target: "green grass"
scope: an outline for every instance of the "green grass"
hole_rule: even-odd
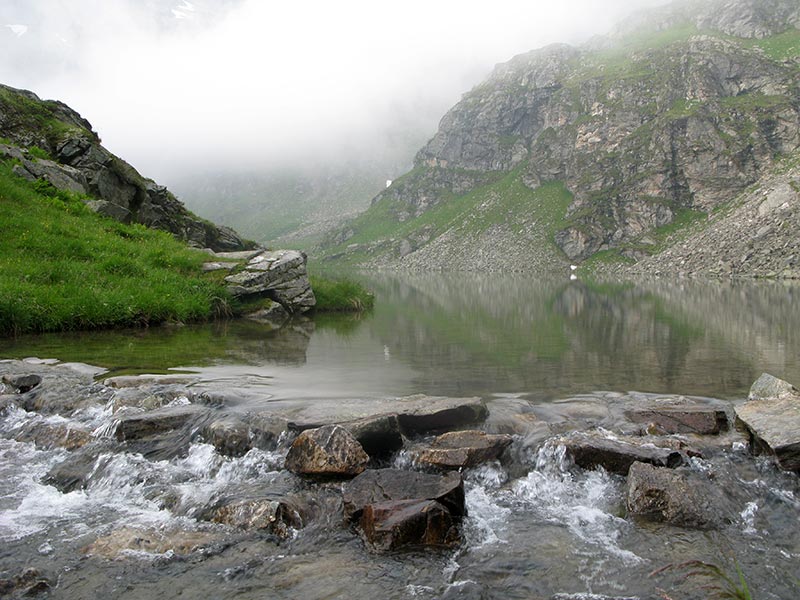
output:
[[[359,283],[350,279],[316,275],[311,274],[309,278],[317,301],[315,312],[360,312],[370,310],[374,307],[375,296]]]
[[[0,163],[0,275],[0,335],[127,326],[142,326],[168,321],[187,321],[204,320],[227,308],[228,298],[222,286],[201,275],[200,266],[208,255],[188,248],[168,234],[136,225],[125,225],[92,213],[77,195],[57,190],[44,182],[30,183],[13,175],[11,162]]]
[[[757,47],[764,51],[766,55],[775,60],[781,61],[795,57],[800,56],[800,29],[792,28],[781,34],[761,39],[748,41],[747,45]]]

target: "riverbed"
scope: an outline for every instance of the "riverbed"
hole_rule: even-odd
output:
[[[204,441],[193,441],[173,456],[153,461],[134,452],[111,454],[85,487],[64,493],[42,481],[71,451],[15,439],[31,418],[62,425],[65,417],[11,409],[0,425],[0,578],[17,576],[30,566],[48,583],[42,597],[375,598],[550,598],[557,594],[603,594],[610,597],[664,598],[706,598],[702,580],[685,580],[680,568],[660,569],[694,559],[716,564],[734,577],[739,567],[756,598],[795,598],[800,572],[800,487],[797,476],[780,471],[767,457],[753,457],[743,435],[733,430],[715,438],[703,456],[694,457],[688,468],[710,473],[728,490],[729,516],[724,527],[702,530],[641,522],[625,515],[624,476],[578,469],[560,452],[557,437],[576,429],[600,429],[611,437],[623,424],[619,415],[632,404],[679,396],[712,401],[730,409],[745,399],[751,384],[765,371],[795,384],[800,382],[800,287],[792,283],[665,280],[602,283],[494,275],[433,273],[360,275],[377,296],[374,313],[299,319],[283,327],[244,321],[127,331],[31,336],[2,342],[0,359],[53,359],[102,367],[96,381],[122,375],[169,374],[188,377],[187,390],[225,391],[231,413],[335,407],[352,402],[386,402],[413,394],[481,398],[491,413],[482,429],[515,437],[505,458],[464,472],[468,512],[458,549],[375,553],[342,520],[338,509],[340,482],[315,483],[285,478],[285,442],[236,457],[224,456]],[[204,503],[227,488],[284,487],[315,494],[318,517],[286,538],[229,528],[200,519]],[[99,384],[92,406],[66,418],[97,436],[110,421],[113,392]],[[403,452],[387,459],[387,464],[411,469]],[[153,537],[135,546],[130,538]]]

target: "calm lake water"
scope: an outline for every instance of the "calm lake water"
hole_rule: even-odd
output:
[[[378,296],[372,314],[320,316],[278,329],[243,321],[207,325],[84,334],[31,336],[0,342],[0,358],[41,357],[103,366],[113,375],[183,371],[198,374],[202,385],[242,391],[242,410],[260,410],[272,403],[333,403],[346,399],[383,399],[415,394],[483,397],[492,413],[490,428],[516,424],[512,460],[465,471],[468,517],[464,524],[465,544],[457,550],[374,554],[341,521],[339,483],[315,487],[281,471],[285,450],[252,451],[240,458],[221,457],[208,444],[196,443],[172,460],[151,461],[133,453],[102,454],[85,489],[62,493],[41,482],[50,469],[68,458],[65,450],[41,450],[14,437],[39,416],[16,410],[0,421],[0,579],[33,566],[50,579],[52,598],[405,598],[491,598],[548,599],[558,593],[654,598],[707,598],[701,582],[684,580],[681,572],[653,573],[668,564],[696,558],[718,564],[731,574],[739,564],[757,599],[782,600],[798,597],[800,580],[800,486],[796,475],[779,472],[767,459],[753,459],[739,437],[723,438],[708,457],[692,459],[691,470],[709,474],[725,492],[730,521],[720,530],[700,531],[634,522],[624,514],[624,477],[574,469],[547,437],[608,413],[610,405],[652,394],[684,394],[740,402],[762,371],[800,384],[800,287],[792,283],[654,280],[631,283],[542,280],[528,275],[380,274],[358,275]],[[195,517],[206,502],[229,490],[286,488],[314,495],[323,515],[286,541],[209,524]],[[141,536],[141,531],[214,542],[203,551],[180,556],[158,547],[105,559],[100,537],[113,549],[115,536]],[[112,416],[100,406],[72,418],[76,426],[103,431]],[[52,424],[65,425],[62,417],[46,417]],[[408,466],[401,455],[394,464]]]

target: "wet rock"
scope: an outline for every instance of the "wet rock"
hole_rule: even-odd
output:
[[[707,482],[697,476],[640,462],[636,462],[631,467],[628,474],[626,502],[628,511],[632,514],[680,527],[706,529],[713,528],[721,524],[723,511],[720,498]]]
[[[421,395],[417,395],[399,399],[397,403],[399,424],[403,431],[410,434],[450,430],[484,421],[488,416],[488,410],[480,398],[454,398],[432,397]]]
[[[748,397],[749,400],[760,400],[777,398],[787,394],[800,395],[800,391],[791,384],[764,372],[752,385]]]
[[[41,376],[37,374],[10,374],[2,376],[2,382],[9,385],[19,393],[25,393],[31,390],[40,384],[42,380]]]
[[[309,475],[338,476],[351,476],[356,475],[364,471],[369,461],[369,457],[352,434],[342,427],[335,425],[331,425],[302,432],[290,447],[285,464],[286,468],[297,473]]]
[[[289,537],[291,528],[302,528],[302,521],[296,509],[285,501],[267,498],[242,500],[219,507],[211,518],[215,522],[247,530],[264,530],[283,538]]]
[[[304,253],[292,250],[279,250],[277,251],[264,251],[251,258],[243,270],[225,278],[230,294],[236,298],[250,299],[262,297],[270,299],[280,304],[291,314],[306,312],[315,306],[316,301],[308,279],[306,266],[307,258]]]
[[[108,378],[103,381],[104,385],[114,388],[128,388],[132,387],[139,388],[151,385],[187,385],[197,381],[200,377],[189,375],[139,375],[135,376],[120,376]]]
[[[116,419],[115,435],[118,440],[123,441],[138,440],[185,427],[189,423],[210,415],[212,410],[202,406],[189,404],[162,408],[150,411],[122,415]]]
[[[15,441],[34,443],[38,448],[43,449],[63,448],[67,450],[75,450],[84,446],[92,440],[91,432],[63,424],[51,424],[40,421],[35,421],[24,426],[15,436]]]
[[[565,446],[568,454],[577,465],[585,469],[592,469],[601,467],[610,472],[622,475],[626,475],[632,464],[636,462],[641,462],[659,466],[674,468],[683,463],[683,458],[680,452],[670,449],[618,440],[614,440],[593,435],[579,435],[562,439],[561,443]]]
[[[349,431],[358,441],[369,456],[384,457],[403,448],[403,440],[397,415],[380,415],[339,424]]]
[[[364,507],[359,523],[360,528],[365,540],[372,548],[382,551],[393,550],[410,546],[436,546],[451,547],[457,545],[460,541],[459,531],[450,512],[441,504],[434,500],[402,500],[369,504]]]
[[[638,597],[607,596],[590,593],[577,593],[575,594],[557,594],[551,597],[551,600],[642,600]]]
[[[234,457],[242,456],[248,452],[252,447],[250,429],[246,423],[235,417],[230,416],[219,419],[213,421],[204,428],[203,432],[203,436],[222,455]]]
[[[101,464],[111,453],[120,449],[117,444],[110,440],[99,440],[86,445],[72,453],[63,461],[51,468],[43,480],[44,484],[51,485],[63,493],[68,493],[72,491],[85,488],[88,484],[90,478],[95,471],[101,469]]]
[[[725,410],[711,407],[676,407],[630,410],[625,413],[627,418],[634,423],[644,423],[652,426],[657,431],[664,434],[691,433],[705,435],[716,435],[728,428],[728,418]]]
[[[47,591],[51,587],[49,581],[36,568],[27,568],[19,575],[12,578],[4,579],[0,579],[0,597],[11,597],[15,595],[19,597],[27,597],[34,596]]]
[[[289,429],[289,421],[285,418],[267,413],[261,413],[249,416],[248,421],[252,446],[264,450],[274,450],[278,445],[281,438]]]
[[[413,460],[419,463],[440,468],[451,468],[456,469],[474,467],[482,463],[498,458],[513,441],[510,435],[490,435],[480,431],[460,431],[446,433],[435,438],[428,448],[416,448],[411,452]]]
[[[454,518],[462,518],[466,513],[463,481],[460,474],[453,472],[442,475],[431,474],[395,469],[367,470],[345,485],[343,491],[343,506],[345,518],[352,521],[360,520],[362,512],[367,505],[387,502],[435,500],[447,509]]]
[[[440,600],[488,600],[489,596],[483,588],[478,584],[472,581],[463,581],[451,584],[445,591],[440,598]]]
[[[800,472],[800,395],[784,390],[778,397],[749,401],[736,407],[735,409],[737,420],[748,430],[754,451],[774,455],[782,469]]]
[[[152,554],[165,554],[169,552],[179,556],[184,556],[202,551],[219,542],[218,535],[202,531],[160,530],[129,528],[118,529],[103,537],[99,538],[83,549],[83,553],[88,555],[111,560],[119,558],[127,554],[134,556],[138,553],[144,552]]]

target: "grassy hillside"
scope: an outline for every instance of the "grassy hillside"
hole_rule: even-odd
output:
[[[0,335],[34,331],[87,329],[127,325],[144,325],[171,320],[185,321],[206,319],[226,307],[227,297],[222,285],[201,276],[200,265],[208,257],[205,253],[188,248],[168,234],[136,225],[126,225],[96,215],[85,206],[79,196],[58,190],[43,182],[30,183],[14,175],[10,162],[0,163],[0,281]]]

